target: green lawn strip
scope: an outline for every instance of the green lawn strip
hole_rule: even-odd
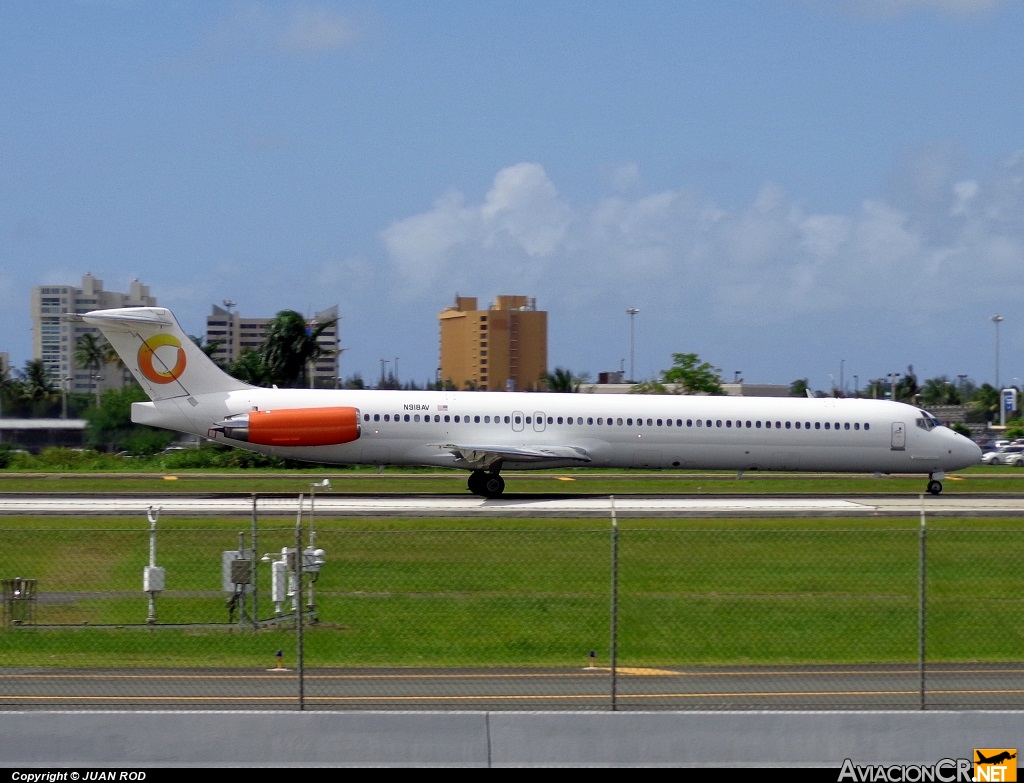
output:
[[[900,662],[916,655],[919,531],[916,520],[625,520],[618,527],[621,665],[662,665],[756,663]],[[608,653],[611,529],[596,520],[530,520],[318,519],[317,545],[325,549],[327,562],[314,586],[321,623],[309,629],[309,665],[425,665],[448,666],[576,665],[587,650]],[[148,561],[148,530],[142,521],[86,519],[86,528],[25,528],[21,519],[0,521],[0,575],[16,574],[41,580],[37,624],[76,624],[76,630],[0,630],[0,666],[109,666],[110,633],[121,634],[132,665],[249,665],[266,661],[265,639],[278,632],[230,627],[221,582],[221,550],[237,548],[239,520],[162,520],[156,561],[167,569],[167,591],[156,599],[159,624],[194,623],[189,630],[145,626],[148,598],[141,590],[142,568]],[[1024,579],[1013,569],[1024,549],[1024,521],[941,519],[930,526],[928,540],[929,652],[943,660],[1019,660],[1024,626]],[[294,542],[294,527],[260,529],[260,550],[273,552]],[[260,618],[270,618],[269,566],[260,567]],[[134,625],[117,633],[91,626]],[[56,635],[65,641],[56,649],[47,641]]]
[[[167,494],[179,492],[278,493],[309,494],[311,483],[329,477],[335,492],[358,494],[467,494],[467,472],[392,468],[383,472],[362,468],[319,468],[301,471],[139,470],[130,473],[75,471],[29,474],[0,470],[0,492],[102,492]],[[922,494],[927,480],[923,475],[872,476],[867,474],[800,474],[748,472],[739,477],[732,471],[678,471],[546,470],[505,472],[507,494],[633,494],[637,493],[710,494],[800,494],[841,492],[851,494]],[[971,492],[1016,492],[1024,489],[1024,470],[1005,466],[976,466],[947,477],[943,491],[952,494]]]

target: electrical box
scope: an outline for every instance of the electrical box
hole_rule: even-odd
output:
[[[144,566],[143,583],[143,588],[144,592],[159,592],[165,590],[165,568],[157,566]]]
[[[222,552],[222,591],[228,593],[237,593],[240,586],[244,592],[252,592],[252,554],[250,550],[230,550]]]

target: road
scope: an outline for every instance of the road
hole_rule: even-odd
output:
[[[539,517],[608,518],[613,510],[621,518],[746,516],[750,517],[900,517],[921,515],[976,517],[1024,517],[1024,496],[979,494],[963,495],[840,495],[811,494],[795,496],[705,495],[632,495],[616,496],[582,495],[509,494],[499,499],[487,499],[467,494],[381,495],[326,493],[315,496],[317,516],[370,517]],[[71,515],[132,516],[145,513],[148,506],[161,507],[162,513],[195,516],[251,516],[253,500],[250,493],[116,495],[63,493],[55,494],[0,493],[0,516],[32,516]],[[294,517],[298,510],[298,496],[267,493],[256,497],[259,515]],[[309,497],[305,497],[304,508],[309,509]]]
[[[1000,709],[1024,709],[1024,668],[1012,665],[934,665],[923,676],[915,665],[886,666],[740,667],[618,669],[613,683],[609,668],[550,669],[450,670],[310,669],[304,675],[303,704],[304,709],[411,710],[612,710],[623,710],[835,710]],[[296,671],[283,668],[260,670],[221,669],[115,670],[4,670],[0,682],[0,710],[57,709],[299,710],[299,683]]]

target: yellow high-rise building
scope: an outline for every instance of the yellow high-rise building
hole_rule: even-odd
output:
[[[509,391],[526,391],[544,389],[542,378],[547,372],[547,311],[537,311],[535,297],[503,295],[496,297],[488,310],[477,309],[477,298],[456,296],[454,306],[446,307],[439,315],[440,337],[440,380],[458,389]]]

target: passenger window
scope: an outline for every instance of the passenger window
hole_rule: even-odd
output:
[[[420,420],[420,416],[419,414],[415,414],[413,418],[415,423],[416,422],[418,423]]]
[[[390,420],[390,414],[385,414],[384,416],[384,420],[385,422],[389,422]]]
[[[696,426],[698,427],[702,427],[703,422],[701,421],[703,420],[696,420]]]
[[[380,414],[374,414],[373,418],[375,422],[379,422],[380,420]]]
[[[819,422],[815,422],[814,427],[816,430],[820,430],[821,428],[821,423]]]

